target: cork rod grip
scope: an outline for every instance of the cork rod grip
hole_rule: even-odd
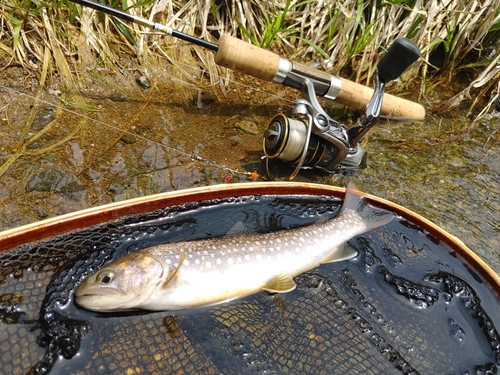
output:
[[[223,66],[232,70],[239,71],[267,81],[272,81],[278,72],[279,64],[279,56],[272,52],[263,49],[226,34],[224,34],[218,39],[219,48],[215,55],[215,63],[220,66]]]
[[[268,81],[273,81],[279,69],[280,57],[274,53],[248,43],[224,33],[220,38],[218,42],[219,46],[218,50],[215,54],[215,64],[237,71]],[[425,109],[419,104],[387,94],[385,94],[383,102],[382,113],[383,116],[401,117],[417,120],[421,120],[425,118]],[[353,82],[345,79],[341,79],[342,85],[340,92],[335,100],[338,103],[360,110],[364,110],[370,99],[373,93],[373,89]],[[323,82],[328,73],[310,68],[307,68],[308,75]]]
[[[393,95],[385,93],[383,99],[383,103],[381,111],[381,116],[387,117],[411,119],[419,121],[425,119],[426,112],[424,107],[418,103],[397,97]],[[341,78],[342,84],[341,90],[338,95],[335,101],[343,105],[351,107],[358,110],[364,110],[366,106],[373,94],[373,89],[346,79]]]

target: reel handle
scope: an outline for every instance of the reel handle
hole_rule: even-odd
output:
[[[395,41],[386,53],[377,64],[377,68],[379,79],[382,83],[386,83],[388,81],[397,79],[406,69],[420,57],[420,50],[411,40],[404,38],[400,38]]]
[[[220,37],[218,43],[219,47],[215,55],[215,64],[268,81],[275,81],[280,69],[280,63],[284,60],[279,55],[248,43],[226,34]],[[381,113],[384,116],[396,118],[407,118],[415,120],[422,120],[426,117],[423,105],[385,93]],[[373,94],[374,90],[370,88],[343,78],[333,77],[340,81],[340,90],[335,99],[339,103],[363,111]],[[289,62],[293,70],[315,80],[329,85],[332,79],[331,74],[293,62]]]

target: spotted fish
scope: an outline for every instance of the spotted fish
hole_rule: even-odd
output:
[[[143,309],[156,311],[167,310],[178,310],[214,304],[246,296],[263,290],[273,293],[286,293],[296,288],[294,277],[321,264],[349,259],[357,255],[356,251],[344,244],[351,238],[387,223],[393,218],[394,214],[368,206],[365,197],[349,184],[341,211],[335,218],[304,227],[264,234],[252,234],[166,244],[150,247],[115,260],[85,279],[75,291],[76,303],[82,307],[94,311],[107,312]]]

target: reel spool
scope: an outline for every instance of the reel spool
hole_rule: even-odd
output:
[[[268,127],[264,134],[263,143],[263,151],[265,156],[270,159],[277,158],[288,162],[300,168],[318,168],[328,171],[335,168],[340,155],[340,149],[330,142],[323,138],[315,134],[309,134],[309,141],[307,141],[307,137],[310,127],[308,119],[300,119],[288,117],[284,113],[279,113],[272,118]],[[300,163],[301,157],[305,153],[304,160]]]

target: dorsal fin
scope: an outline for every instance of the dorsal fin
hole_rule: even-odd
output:
[[[287,273],[282,273],[275,276],[264,285],[262,289],[267,291],[271,293],[284,293],[289,292],[295,289],[296,285],[291,276]]]
[[[168,287],[167,286],[178,273],[179,270],[183,263],[186,258],[186,254],[184,253],[179,256],[178,264],[176,268],[172,274],[167,279],[167,280],[163,283],[162,288]]]

